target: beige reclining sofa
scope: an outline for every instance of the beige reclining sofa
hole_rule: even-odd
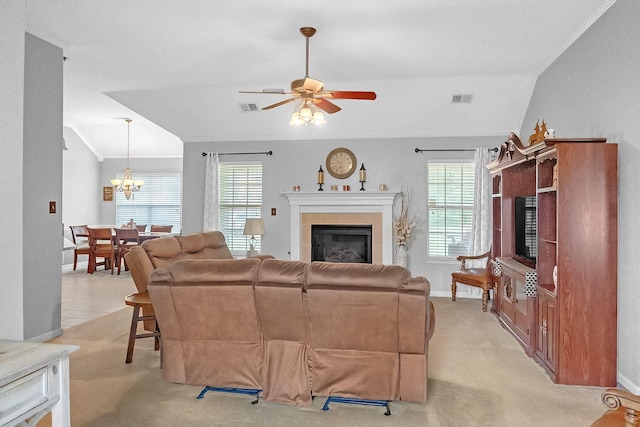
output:
[[[252,258],[248,259],[190,259],[177,261],[152,272],[148,288],[161,332],[163,344],[163,373],[167,381],[206,386],[262,390],[264,401],[309,406],[313,396],[337,396],[345,398],[425,402],[427,394],[428,343],[434,328],[434,311],[429,299],[429,283],[424,277],[410,278],[410,272],[401,267],[365,264],[317,263]]]

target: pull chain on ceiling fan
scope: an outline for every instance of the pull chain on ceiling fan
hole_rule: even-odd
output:
[[[281,94],[292,95],[292,97],[274,104],[262,108],[262,110],[268,110],[296,101],[300,100],[301,102],[294,111],[291,118],[290,124],[295,125],[322,124],[326,123],[322,111],[331,114],[338,112],[342,109],[327,99],[341,99],[376,100],[376,93],[369,91],[324,91],[324,82],[309,77],[309,39],[316,33],[316,29],[311,27],[301,27],[300,31],[306,40],[305,78],[296,80],[291,83],[291,92],[284,92]],[[266,94],[273,94],[273,92],[264,92],[240,91],[240,93]]]

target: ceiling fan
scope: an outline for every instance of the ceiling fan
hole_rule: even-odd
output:
[[[291,92],[263,90],[262,92],[240,91],[240,93],[277,94],[292,95],[292,97],[287,99],[265,107],[261,110],[267,110],[296,101],[301,100],[301,104],[297,107],[292,116],[291,124],[310,124],[308,123],[320,124],[324,124],[324,117],[321,110],[329,114],[336,113],[342,109],[327,99],[343,99],[376,100],[376,93],[369,91],[344,91],[324,90],[324,82],[309,77],[309,39],[316,33],[316,29],[311,27],[301,27],[300,31],[306,40],[306,58],[305,77],[302,79],[294,80],[291,84]]]

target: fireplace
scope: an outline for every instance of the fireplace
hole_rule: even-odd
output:
[[[291,239],[290,248],[291,259],[310,262],[312,258],[311,225],[330,225],[334,224],[349,225],[368,225],[372,226],[371,247],[371,263],[376,264],[393,264],[393,221],[392,214],[393,202],[398,193],[389,192],[361,191],[353,192],[347,191],[299,192],[299,191],[285,193],[289,201],[290,209],[290,235]]]
[[[312,261],[321,261],[345,263],[372,263],[372,225],[339,225],[330,224],[326,225],[311,225],[312,253],[311,255]]]

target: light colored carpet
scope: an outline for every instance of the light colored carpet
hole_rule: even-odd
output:
[[[304,409],[262,402],[251,406],[249,396],[210,392],[201,400],[195,399],[202,387],[168,383],[163,380],[159,364],[159,353],[153,351],[153,342],[150,338],[137,341],[132,364],[124,364],[131,312],[128,308],[72,328],[51,342],[75,344],[82,348],[70,356],[71,388],[71,414],[73,426],[267,426],[523,426],[588,426],[606,410],[599,401],[603,388],[554,385],[540,366],[526,356],[514,338],[501,327],[493,314],[482,312],[480,300],[460,299],[454,303],[447,298],[432,298],[436,309],[436,329],[429,348],[428,399],[426,404],[391,402],[391,416],[385,417],[383,408],[332,403],[329,411],[321,411],[324,399],[314,399],[312,408]],[[50,417],[45,417],[38,426],[50,426]]]

